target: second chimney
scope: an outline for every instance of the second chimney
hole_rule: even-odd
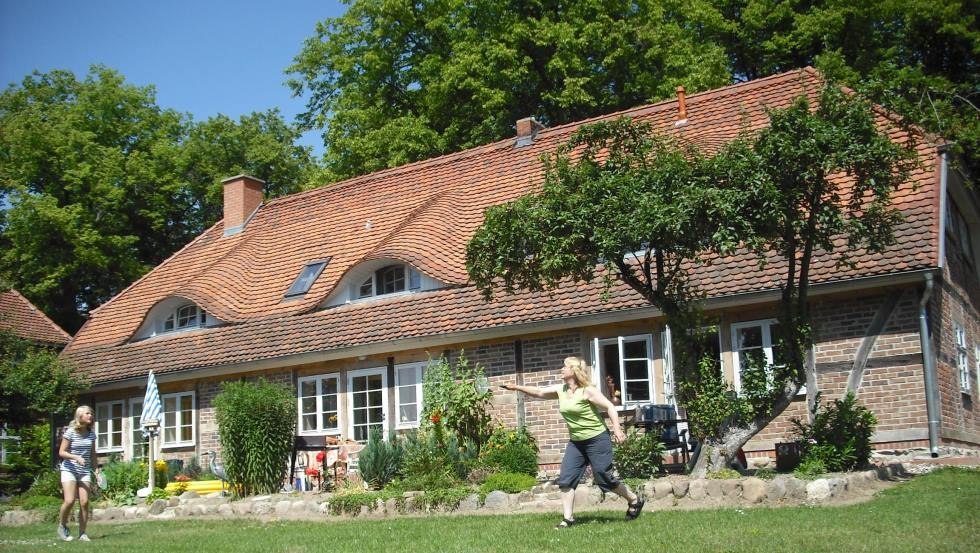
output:
[[[545,128],[542,124],[532,117],[528,117],[519,120],[516,122],[517,140],[515,146],[520,147],[530,145],[533,141],[537,133]]]
[[[224,237],[242,232],[249,219],[262,203],[263,199],[263,190],[265,182],[259,179],[246,175],[240,175],[223,180]]]
[[[681,85],[676,88],[676,90],[678,101],[678,118],[675,122],[675,126],[682,126],[687,124],[686,98],[685,93],[685,87]]]

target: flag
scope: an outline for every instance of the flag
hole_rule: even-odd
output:
[[[151,370],[148,377],[147,386],[143,402],[143,408],[140,420],[140,424],[143,429],[143,435],[148,437],[149,433],[146,427],[146,420],[155,420],[160,421],[161,413],[162,409],[157,385],[155,377]]]

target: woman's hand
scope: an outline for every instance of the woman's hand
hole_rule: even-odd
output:
[[[84,457],[80,456],[76,456],[76,463],[80,465],[81,466],[85,466],[86,464]]]
[[[503,383],[505,384],[500,384],[500,388],[504,389],[505,390],[514,390],[514,386],[515,385]]]
[[[624,432],[621,428],[617,427],[614,431],[613,437],[613,441],[618,444],[622,444],[626,439]]]

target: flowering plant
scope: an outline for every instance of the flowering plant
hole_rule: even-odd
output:
[[[173,491],[173,495],[180,495],[187,491],[189,486],[188,482],[192,479],[188,476],[183,474],[178,474],[172,479],[176,482]]]
[[[438,411],[434,411],[430,417],[431,422],[434,424],[439,424],[441,420],[441,413]]]
[[[309,476],[319,476],[320,472],[318,469],[310,467],[310,468],[305,469],[305,474]]]

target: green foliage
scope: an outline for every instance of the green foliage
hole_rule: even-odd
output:
[[[490,409],[493,393],[488,388],[481,391],[481,384],[486,382],[483,368],[478,364],[472,366],[461,350],[454,367],[444,356],[435,361],[431,361],[425,370],[423,385],[422,427],[443,427],[454,435],[458,443],[473,442],[478,449],[487,439],[491,433],[491,421]]]
[[[58,520],[60,508],[63,502],[63,498],[46,495],[31,495],[24,496],[15,501],[15,505],[23,510],[41,511],[43,522],[54,522]]]
[[[8,434],[20,436],[20,442],[7,441],[6,446],[8,450],[8,464],[0,465],[0,495],[14,495],[25,492],[31,485],[37,475],[48,470],[51,460],[49,443],[50,435],[50,424],[42,423],[16,429],[8,429]]]
[[[16,336],[6,329],[0,329],[0,423],[15,429],[32,425],[52,414],[66,417],[72,415],[76,404],[76,395],[87,386],[82,380],[72,374],[70,365],[59,358],[56,351],[38,346]],[[45,448],[31,452],[49,457]]]
[[[107,486],[104,494],[113,501],[122,500],[135,494],[138,490],[147,486],[148,480],[148,469],[145,463],[130,461],[120,461],[116,460],[103,465],[102,471],[105,476]],[[158,485],[166,480],[155,480]]]
[[[645,479],[650,478],[659,473],[662,465],[662,457],[665,451],[662,443],[655,439],[655,433],[640,433],[637,428],[629,428],[626,433],[626,440],[619,444],[614,444],[613,452],[615,465],[621,477],[626,478],[640,478]]]
[[[764,480],[772,480],[779,474],[772,468],[765,467],[756,469],[753,475],[755,477]]]
[[[403,443],[403,452],[402,472],[404,479],[402,483],[407,489],[418,490],[427,490],[455,487],[468,473],[477,455],[475,445],[470,442],[460,446],[454,435],[443,430],[441,423],[435,423],[428,427],[406,434]]]
[[[517,473],[503,472],[490,475],[480,486],[481,495],[485,497],[490,492],[498,490],[508,493],[517,493],[532,489],[537,483],[537,479],[525,473]]]
[[[170,498],[170,494],[164,489],[159,487],[155,487],[151,492],[145,499],[145,505],[151,505],[155,500],[160,499],[167,500]]]
[[[358,455],[358,469],[367,484],[375,489],[383,488],[398,475],[402,461],[403,451],[397,437],[392,435],[388,441],[383,440],[381,430],[374,426],[370,432],[369,440],[366,446]]]
[[[801,464],[805,464],[809,461],[823,465],[826,471],[840,471],[851,470],[867,463],[872,453],[871,440],[877,421],[873,413],[865,407],[858,404],[854,393],[848,392],[844,398],[836,400],[826,405],[822,405],[818,394],[814,418],[812,425],[795,418],[791,420],[801,449]]]
[[[343,16],[320,22],[287,71],[293,75],[289,83],[296,95],[306,94],[307,110],[298,117],[305,129],[324,129],[325,161],[330,179],[340,179],[411,162],[513,136],[514,121],[532,115],[551,127],[673,96],[676,84],[684,83],[691,92],[728,84],[730,76],[723,50],[718,43],[726,23],[711,1],[643,1],[637,4],[582,1],[571,3],[501,3],[488,0],[431,2],[353,0]]]
[[[538,449],[536,441],[523,425],[517,431],[499,428],[491,435],[480,451],[479,460],[481,466],[496,468],[505,473],[517,473],[529,475],[533,477],[538,474]]]
[[[199,457],[196,455],[192,455],[188,461],[184,466],[181,473],[191,478],[191,480],[197,480],[202,479],[203,470],[200,464]]]
[[[709,479],[717,479],[724,480],[737,479],[743,477],[738,471],[728,468],[723,469],[709,473],[706,477]]]
[[[221,179],[246,172],[266,181],[270,197],[299,190],[316,168],[308,149],[293,145],[299,134],[287,125],[276,111],[246,115],[237,122],[220,115],[197,125],[189,116],[157,106],[154,88],[128,84],[120,74],[103,66],[93,66],[83,80],[68,71],[35,72],[0,94],[0,196],[10,205],[0,213],[0,275],[71,334],[83,324],[87,312],[108,300],[220,218]]]
[[[475,492],[471,489],[464,486],[453,486],[455,487],[442,488],[427,490],[422,495],[414,497],[415,505],[421,510],[425,510],[432,511],[437,510],[452,511],[457,509],[462,500]]]
[[[825,474],[828,470],[825,464],[820,458],[814,457],[810,457],[802,460],[798,466],[794,469],[794,476],[801,479],[811,480]]]
[[[60,472],[55,470],[44,470],[35,476],[35,478],[29,489],[24,495],[29,496],[43,496],[60,498],[63,495],[60,481]]]
[[[295,400],[290,390],[282,385],[268,382],[261,378],[256,382],[226,382],[214,402],[224,465],[233,489],[240,495],[251,495],[257,493],[276,493],[281,486],[291,451],[295,425]]]
[[[345,514],[355,516],[359,514],[362,506],[366,506],[370,510],[376,510],[379,500],[384,502],[390,499],[396,499],[400,509],[404,504],[404,499],[399,491],[385,489],[381,491],[365,491],[361,490],[338,493],[331,497],[329,501],[329,508],[331,513],[335,515],[340,515]]]
[[[737,420],[742,414],[742,405],[731,386],[725,381],[715,358],[704,356],[698,364],[698,379],[693,381],[678,381],[679,396],[685,404],[691,434],[700,441],[710,438],[717,438],[725,427],[725,423]]]

